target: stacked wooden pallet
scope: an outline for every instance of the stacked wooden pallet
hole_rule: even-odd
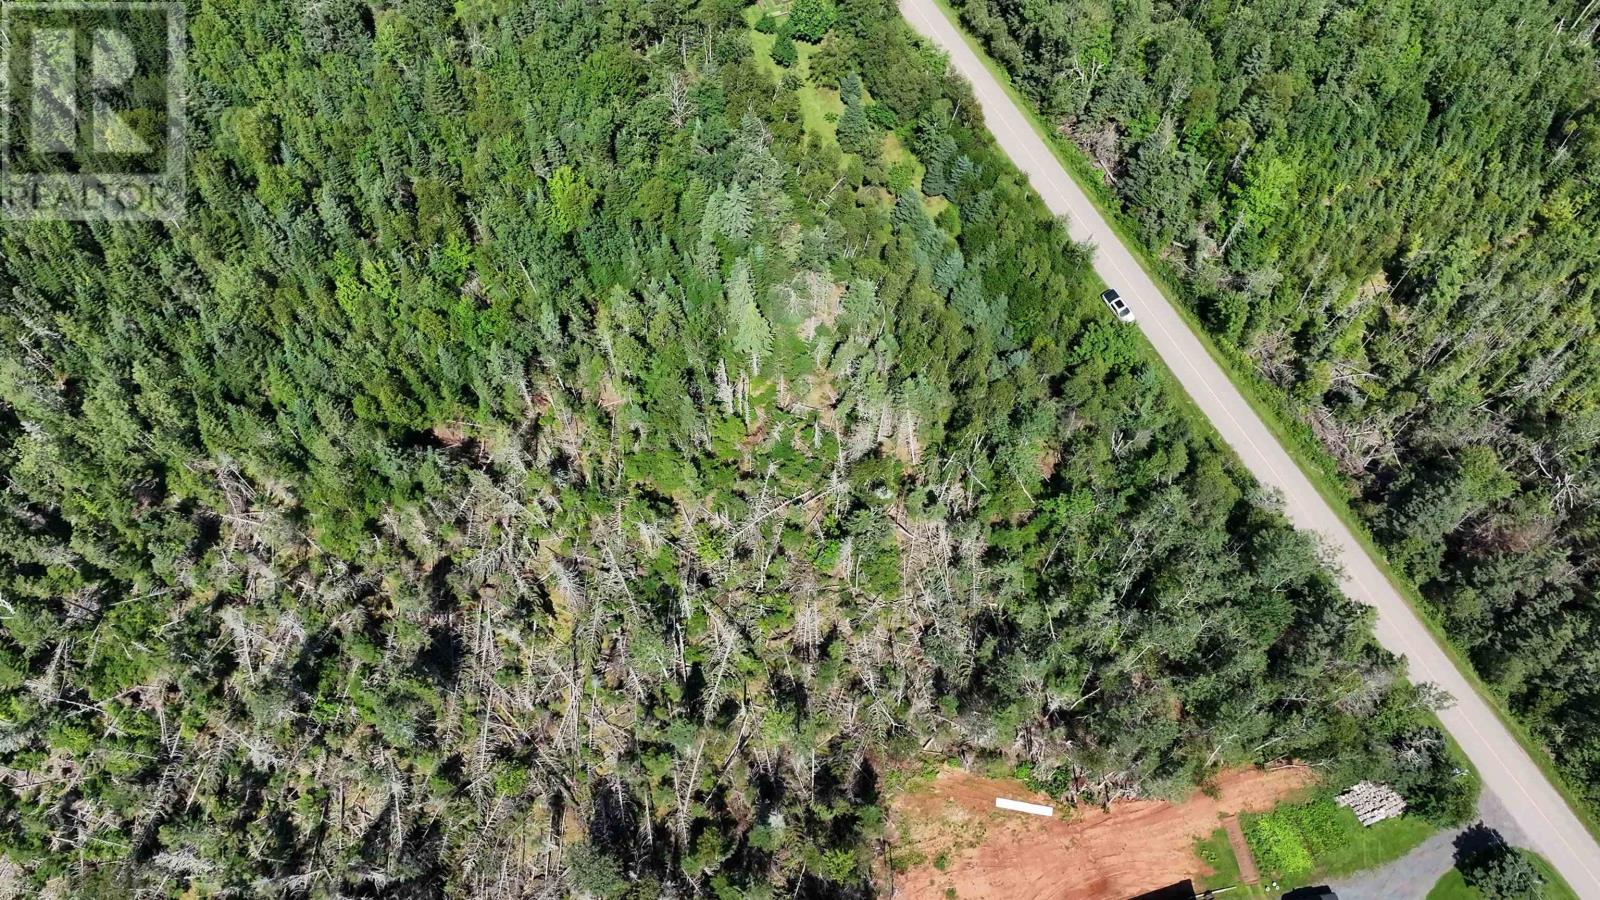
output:
[[[1363,826],[1369,826],[1377,822],[1402,815],[1406,807],[1405,799],[1388,786],[1364,780],[1336,797],[1338,804],[1351,809]]]

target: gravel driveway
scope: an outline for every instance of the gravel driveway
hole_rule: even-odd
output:
[[[1331,885],[1342,900],[1422,900],[1442,876],[1455,865],[1455,841],[1465,829],[1454,829],[1434,835],[1401,859],[1382,867],[1357,874],[1343,880],[1332,880]],[[1507,842],[1513,845],[1526,846],[1526,839],[1495,795],[1485,791],[1481,798],[1479,813],[1483,824],[1498,831]]]

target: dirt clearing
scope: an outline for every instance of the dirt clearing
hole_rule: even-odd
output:
[[[1196,840],[1211,835],[1228,815],[1267,809],[1310,782],[1305,769],[1235,770],[1218,776],[1212,796],[1197,792],[1181,803],[1138,801],[1113,804],[1111,810],[1058,808],[1055,820],[994,809],[995,797],[1050,804],[1054,801],[1012,780],[986,778],[947,768],[926,786],[896,798],[891,806],[895,857],[909,867],[893,876],[894,897],[907,899],[955,897],[1002,900],[1117,900],[1161,888],[1207,872],[1193,851]]]

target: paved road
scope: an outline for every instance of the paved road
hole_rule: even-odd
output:
[[[1584,899],[1600,900],[1600,847],[1454,664],[1268,430],[1090,202],[1048,150],[1038,134],[932,0],[899,0],[901,12],[915,29],[947,52],[955,69],[971,83],[989,127],[1002,150],[1028,176],[1050,210],[1068,219],[1073,238],[1097,245],[1094,267],[1108,284],[1117,288],[1138,316],[1138,325],[1184,388],[1257,479],[1282,493],[1286,514],[1295,525],[1321,534],[1337,552],[1345,570],[1345,591],[1351,596],[1378,609],[1377,637],[1385,647],[1409,659],[1411,678],[1440,685],[1458,700],[1440,717],[1526,836],[1530,847],[1547,857]]]

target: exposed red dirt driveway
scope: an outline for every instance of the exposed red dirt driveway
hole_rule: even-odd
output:
[[[1110,811],[1057,808],[1058,818],[1043,818],[995,809],[996,796],[1047,804],[1052,802],[1013,780],[984,778],[954,769],[943,770],[929,785],[896,798],[891,807],[896,857],[910,862],[909,869],[894,876],[894,897],[906,900],[946,898],[951,887],[962,900],[1101,900],[1130,897],[1207,873],[1194,851],[1196,841],[1214,833],[1226,817],[1244,811],[1264,811],[1310,782],[1306,769],[1238,770],[1220,775],[1210,795],[1198,792],[1183,802],[1137,801],[1114,804]]]

